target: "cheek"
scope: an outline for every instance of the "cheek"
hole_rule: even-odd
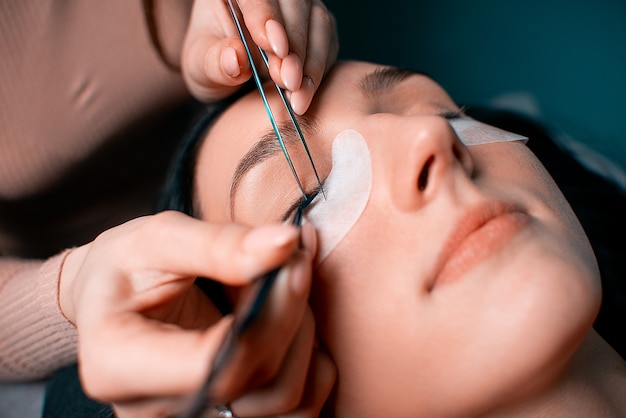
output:
[[[470,152],[481,169],[484,180],[479,180],[488,189],[519,202],[522,207],[526,207],[532,216],[540,219],[571,242],[576,243],[579,253],[584,255],[585,262],[590,265],[595,265],[595,258],[590,250],[590,245],[582,228],[572,209],[559,188],[545,168],[533,153],[524,145],[516,143],[470,147]]]
[[[529,206],[541,221],[540,232],[530,234],[500,259],[474,270],[472,276],[430,298],[420,298],[416,284],[423,275],[419,268],[431,247],[412,243],[407,237],[406,218],[389,215],[376,193],[368,193],[365,208],[351,221],[335,223],[335,216],[342,215],[340,207],[319,217],[318,231],[326,243],[313,286],[312,302],[320,335],[336,362],[339,372],[336,409],[348,416],[371,415],[374,410],[381,416],[414,416],[417,410],[427,416],[452,415],[451,410],[478,410],[496,399],[511,397],[517,387],[546,377],[545,371],[554,359],[567,357],[570,344],[591,317],[595,302],[587,296],[594,293],[592,279],[570,281],[582,267],[569,258],[570,250],[555,255],[551,249],[568,248],[571,237],[579,235],[576,221],[572,226],[567,204],[542,167],[523,145],[508,143],[483,146],[492,151],[477,153],[485,180],[481,185],[486,193],[507,197]],[[342,236],[333,241],[328,238],[333,230],[341,230]],[[587,255],[581,251],[570,251],[575,255]],[[333,160],[333,170],[342,164]],[[562,318],[566,318],[569,327],[563,327]],[[570,230],[565,236],[557,229]]]
[[[317,269],[312,292],[312,304],[320,337],[336,363],[339,375],[338,412],[345,408],[346,416],[369,416],[374,410],[377,414],[381,412],[380,403],[392,399],[397,400],[402,404],[406,404],[406,399],[394,399],[397,393],[403,392],[409,382],[417,385],[418,366],[424,364],[416,350],[420,346],[421,336],[419,325],[428,322],[417,292],[414,277],[405,272],[406,264],[397,258],[388,259],[403,252],[398,243],[373,232],[369,222],[372,214],[366,211],[355,226]],[[359,411],[360,406],[370,410]],[[397,373],[401,368],[406,373]]]

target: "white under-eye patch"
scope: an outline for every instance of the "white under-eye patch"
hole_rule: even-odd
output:
[[[306,212],[305,220],[311,222],[316,228],[318,234],[319,246],[317,264],[321,263],[343,239],[361,216],[368,202],[372,186],[372,173],[370,153],[365,140],[358,131],[351,129],[340,132],[335,138],[332,145],[332,169],[324,184],[326,201],[320,193],[313,201]],[[528,141],[527,137],[513,133],[491,126],[468,117],[450,120],[451,125],[463,144],[467,146],[510,141]]]
[[[467,146],[493,143],[496,142],[521,141],[526,143],[528,139],[527,137],[503,130],[481,122],[469,117],[451,119],[449,122],[462,143]]]
[[[319,247],[317,263],[321,263],[346,235],[357,221],[363,212],[369,199],[372,186],[372,174],[370,153],[365,140],[360,133],[354,130],[346,130],[339,133],[335,138],[332,145],[332,169],[324,184],[326,200],[322,197],[321,193],[313,200],[306,212],[305,219],[315,225],[318,235]]]

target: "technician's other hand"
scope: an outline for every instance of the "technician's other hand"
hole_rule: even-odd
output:
[[[272,291],[269,309],[262,314],[263,326],[257,327],[238,345],[236,366],[226,371],[219,387],[219,397],[230,404],[237,417],[274,416],[314,417],[318,415],[334,383],[335,369],[328,356],[314,348],[314,323],[307,302],[311,278],[311,261],[314,255],[315,233],[307,224],[303,230],[304,250],[298,250],[299,232],[292,225],[274,225],[250,228],[235,224],[217,225],[191,218],[177,212],[166,212],[130,221],[103,233],[91,243],[74,250],[66,259],[60,282],[60,305],[65,315],[77,326],[79,336],[78,359],[81,382],[87,395],[99,401],[112,404],[118,417],[174,416],[181,412],[204,381],[214,356],[232,321],[231,315],[224,317],[194,283],[196,277],[210,277],[234,288],[249,283],[251,279],[281,264],[289,266],[278,278]]]
[[[270,64],[270,77],[290,93],[290,101],[295,112],[302,115],[308,108],[313,96],[325,73],[336,61],[338,50],[338,39],[334,17],[320,0],[238,0],[245,23],[255,43],[267,52]],[[183,46],[182,63],[183,76],[192,94],[201,101],[210,101],[225,97],[250,78],[252,74],[244,47],[239,37],[228,7],[227,0],[196,0],[192,11],[191,20]],[[265,65],[260,61],[256,66],[263,69]]]

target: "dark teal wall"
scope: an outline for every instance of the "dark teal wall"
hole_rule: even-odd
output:
[[[340,58],[369,60],[389,64],[416,67],[429,73],[445,87],[456,101],[463,104],[487,103],[498,95],[519,92],[531,92],[537,100],[540,110],[546,119],[570,132],[596,150],[611,157],[626,169],[626,115],[626,0],[548,0],[508,1],[484,0],[464,1],[442,0],[423,1],[417,0],[325,0],[337,18],[341,45]]]

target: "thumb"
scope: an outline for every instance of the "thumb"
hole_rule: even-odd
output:
[[[183,76],[190,92],[199,100],[209,102],[223,98],[233,93],[239,86],[247,81],[252,74],[245,48],[238,37],[234,37],[218,39],[211,36],[200,36],[191,41],[183,51],[182,64]]]

